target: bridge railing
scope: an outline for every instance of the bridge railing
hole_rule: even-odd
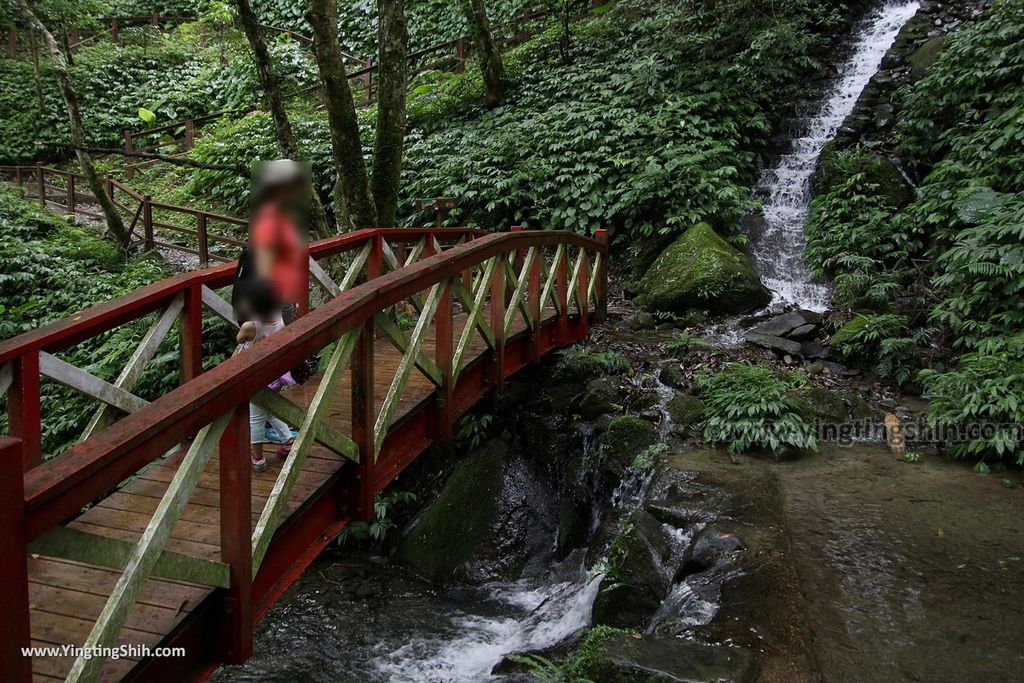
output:
[[[314,441],[352,462],[341,471],[337,496],[319,521],[335,533],[349,520],[371,518],[374,498],[429,442],[449,438],[454,420],[488,390],[501,386],[506,376],[552,349],[584,338],[592,318],[600,319],[606,304],[607,234],[591,239],[566,232],[542,231],[489,234],[467,229],[375,229],[348,234],[311,244],[310,280],[323,295],[302,307],[304,314],[281,331],[204,372],[201,355],[203,305],[230,321],[230,305],[215,292],[230,285],[235,269],[231,263],[177,276],[0,344],[0,389],[7,391],[11,439],[0,438],[0,528],[7,540],[0,548],[0,566],[13,587],[11,599],[0,605],[0,664],[18,680],[28,680],[20,647],[29,643],[26,550],[139,470],[192,439],[147,528],[142,534],[85,645],[102,646],[114,643],[147,577],[186,564],[188,579],[223,588],[225,637],[218,659],[243,662],[251,652],[253,614],[265,610],[286,563],[271,543],[284,520],[286,504]],[[221,562],[198,561],[166,552],[165,545],[198,480],[219,448]],[[81,442],[40,465],[40,375],[98,399],[105,418],[92,420]],[[299,430],[297,437],[255,526],[252,521],[247,407],[252,400]],[[156,319],[119,379],[110,384],[62,361],[57,354],[71,346],[153,313]],[[133,383],[176,318],[181,330],[182,385],[149,403],[131,394]],[[328,359],[309,404],[300,408],[288,395],[266,391],[267,384],[319,351]],[[343,376],[351,378],[351,417],[348,433],[325,420],[327,407]],[[375,367],[376,343],[391,344],[403,354],[396,368]],[[103,661],[77,660],[68,680],[95,680]],[[406,387],[417,372],[433,387],[427,398],[410,397]],[[384,396],[376,396],[375,372],[391,374]]]

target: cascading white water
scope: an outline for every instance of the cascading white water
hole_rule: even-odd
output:
[[[793,140],[790,152],[782,156],[774,166],[762,174],[754,193],[763,203],[764,226],[761,232],[753,236],[750,251],[766,286],[773,291],[773,304],[793,304],[809,310],[823,311],[829,306],[828,286],[815,280],[803,257],[805,245],[804,229],[809,213],[810,181],[824,146],[834,137],[842,123],[853,110],[860,95],[878,69],[883,58],[903,26],[917,12],[920,2],[887,3],[868,17],[857,35],[850,58],[840,69],[840,75],[814,114],[803,123],[801,136]]]

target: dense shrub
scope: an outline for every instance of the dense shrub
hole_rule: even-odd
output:
[[[753,447],[778,452],[784,445],[802,449],[818,450],[813,426],[799,415],[800,405],[789,393],[796,382],[795,378],[777,376],[770,367],[743,363],[731,363],[715,374],[698,377],[698,383],[704,395],[705,408],[702,425],[704,442],[726,445],[731,452],[740,453]]]

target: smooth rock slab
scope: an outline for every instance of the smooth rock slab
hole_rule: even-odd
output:
[[[801,351],[801,343],[776,336],[753,332],[748,332],[745,336],[746,341],[781,353],[793,355],[799,355]]]
[[[586,672],[602,683],[623,683],[637,681],[663,681],[683,683],[746,683],[757,679],[757,666],[751,652],[741,648],[706,645],[676,638],[661,636],[638,637],[629,633],[616,633],[610,635],[603,644],[593,671]]]

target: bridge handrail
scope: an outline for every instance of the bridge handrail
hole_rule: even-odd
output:
[[[292,367],[373,317],[378,312],[495,256],[535,247],[569,245],[607,255],[607,242],[564,231],[532,231],[489,234],[357,286],[300,318],[276,335],[260,342],[260,353],[236,355],[125,417],[99,433],[25,473],[25,499],[29,540],[34,539],[68,518],[89,503],[208,424],[211,415],[222,415],[234,409]],[[69,339],[79,339],[156,308],[158,303],[189,286],[228,284],[233,271],[229,264],[178,276],[87,311],[81,318],[56,322],[39,331],[26,333],[0,345],[0,359],[45,348],[63,348]],[[394,238],[438,230],[375,229],[329,239],[312,246],[315,253],[324,256],[347,250],[368,239]]]

